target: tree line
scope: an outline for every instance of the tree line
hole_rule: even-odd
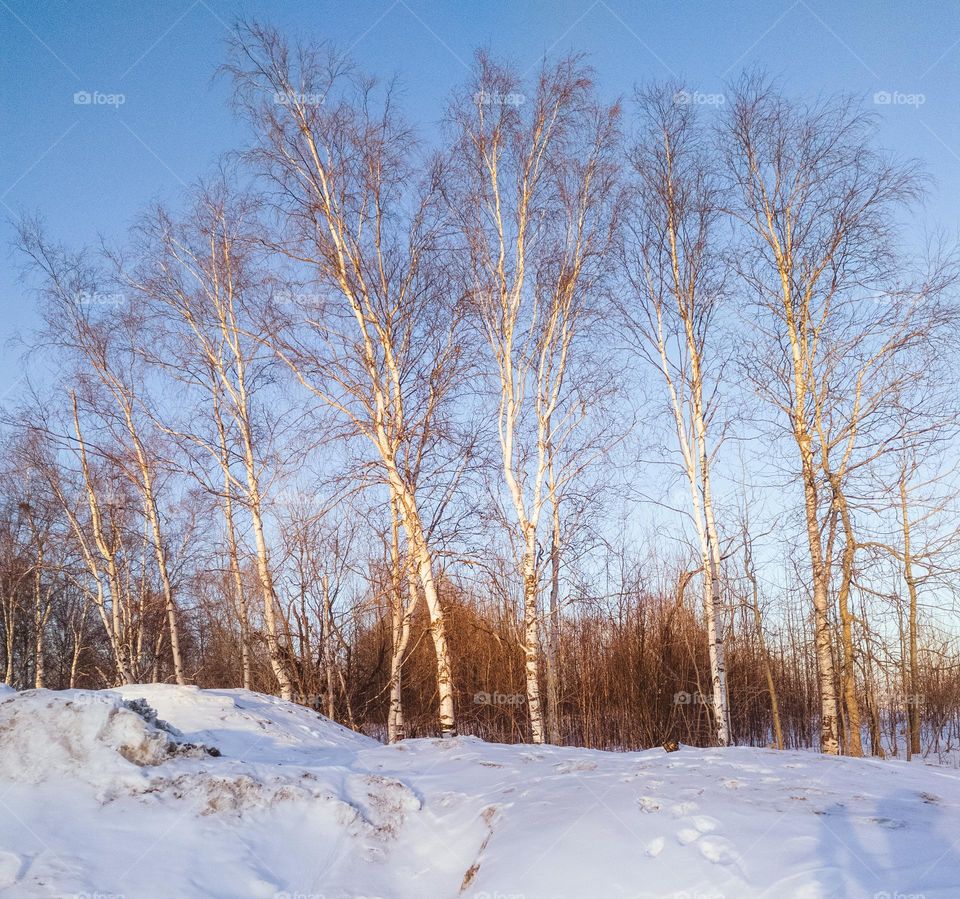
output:
[[[18,222],[19,252],[44,324],[26,340],[31,390],[5,410],[0,496],[1,655],[6,683],[20,687],[103,687],[146,680],[262,690],[313,706],[345,724],[388,739],[469,731],[491,739],[635,748],[671,741],[820,748],[834,754],[951,752],[960,736],[956,618],[956,254],[948,241],[916,227],[927,184],[922,169],[881,149],[874,119],[852,98],[795,99],[763,74],[747,73],[729,86],[723,104],[703,112],[682,83],[645,84],[627,102],[605,100],[583,57],[546,61],[533,79],[482,51],[430,141],[404,115],[395,83],[375,80],[327,44],[291,43],[268,26],[240,26],[223,70],[251,140],[172,207],[156,204],[141,213],[121,244],[78,249],[55,241],[39,215]]]

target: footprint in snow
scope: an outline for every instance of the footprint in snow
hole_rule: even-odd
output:
[[[247,895],[256,899],[268,899],[278,895],[278,884],[259,878],[253,878],[246,886],[244,891]]]
[[[697,847],[701,855],[710,862],[723,865],[738,864],[740,860],[740,856],[736,851],[733,843],[725,838],[716,836],[706,836],[697,843]]]
[[[678,796],[689,799],[703,795],[703,789],[699,788],[685,788],[678,791]]]
[[[676,835],[678,842],[682,845],[687,845],[716,830],[719,825],[717,819],[704,815],[692,816],[691,823],[692,826],[681,828]]]
[[[5,851],[0,851],[0,888],[4,888],[12,885],[18,880],[23,862],[21,858],[13,853]]]
[[[680,802],[671,807],[671,814],[676,818],[680,818],[691,814],[696,811],[699,807],[697,803],[688,801],[689,802]]]
[[[659,856],[665,847],[665,840],[661,837],[657,837],[648,843],[645,849],[645,854],[651,858],[655,858]]]
[[[697,815],[692,818],[693,826],[702,834],[711,833],[717,830],[720,822],[716,819],[705,815]]]
[[[646,796],[642,796],[637,798],[637,801],[642,811],[649,813],[658,812],[661,808],[661,804],[654,798]]]

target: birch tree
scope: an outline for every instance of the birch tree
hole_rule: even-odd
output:
[[[620,109],[595,100],[590,72],[574,57],[544,67],[530,87],[513,71],[480,52],[467,94],[455,100],[450,113],[454,144],[446,186],[451,212],[466,246],[466,282],[476,320],[488,346],[487,368],[496,394],[496,428],[502,477],[520,559],[527,706],[533,743],[545,741],[545,724],[540,691],[541,633],[539,536],[548,502],[549,462],[582,419],[586,408],[576,390],[577,352],[596,297],[594,291],[615,227],[618,196],[614,149],[617,145]]]
[[[665,387],[689,491],[692,517],[701,555],[704,618],[707,626],[716,744],[726,747],[731,741],[723,625],[727,616],[722,596],[720,539],[716,520],[712,482],[712,462],[718,443],[714,418],[719,367],[716,357],[717,310],[722,299],[723,288],[718,230],[719,207],[715,174],[711,172],[704,135],[696,120],[693,105],[676,101],[683,91],[680,84],[665,84],[637,91],[640,134],[629,155],[634,182],[634,200],[625,224],[624,261],[636,303],[620,302],[635,347],[655,367]]]
[[[897,214],[920,195],[920,183],[914,166],[897,164],[873,147],[871,119],[853,101],[843,98],[809,104],[789,101],[763,79],[750,76],[735,87],[720,134],[729,209],[742,230],[735,262],[744,286],[762,312],[756,320],[761,337],[751,380],[757,392],[777,409],[795,447],[809,562],[819,689],[821,744],[824,753],[840,752],[838,692],[831,633],[831,519],[836,524],[844,509],[842,488],[870,401],[876,411],[883,397],[872,375],[902,342],[897,332],[898,307],[885,312],[877,296],[886,296],[897,268]]]
[[[79,378],[86,407],[109,432],[110,448],[100,447],[97,452],[110,458],[139,494],[162,591],[175,678],[178,684],[186,683],[180,646],[177,602],[174,593],[160,503],[161,460],[143,412],[147,392],[133,352],[140,323],[138,315],[125,304],[121,294],[104,282],[82,253],[72,254],[48,242],[37,222],[21,223],[18,245],[31,262],[33,270],[43,278],[43,294],[47,302],[48,340],[65,352],[72,353],[80,367]],[[114,550],[109,548],[100,524],[102,513],[91,478],[87,442],[82,434],[78,392],[71,389],[72,418],[96,542],[107,566],[116,614],[119,596],[119,583]]]
[[[161,358],[144,347],[149,359],[201,394],[201,417],[180,427],[175,421],[164,425],[166,431],[194,446],[217,468],[219,485],[210,487],[219,498],[225,521],[227,546],[242,634],[248,629],[246,601],[240,576],[235,504],[239,499],[253,532],[254,558],[270,664],[282,698],[291,699],[294,695],[286,658],[288,635],[278,597],[268,543],[265,504],[266,455],[260,437],[258,396],[267,376],[270,355],[263,347],[263,319],[258,306],[270,291],[270,280],[252,258],[254,210],[250,203],[232,196],[224,181],[202,188],[195,197],[189,217],[175,222],[163,209],[157,209],[140,223],[137,256],[124,274],[126,287],[150,312],[165,355]]]
[[[430,619],[430,629],[436,655],[440,734],[456,734],[453,670],[421,482],[424,467],[444,436],[444,407],[460,366],[457,302],[437,263],[440,245],[435,177],[419,156],[413,134],[396,109],[392,90],[361,77],[328,48],[304,45],[291,49],[275,31],[254,25],[240,29],[229,70],[234,80],[237,100],[254,127],[256,143],[247,158],[264,180],[277,228],[265,231],[263,241],[297,267],[306,287],[289,291],[292,321],[271,343],[301,384],[371,448],[389,502],[396,503]]]

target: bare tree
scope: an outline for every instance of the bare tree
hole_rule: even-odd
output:
[[[439,243],[435,181],[418,177],[414,137],[395,109],[390,89],[379,93],[374,83],[359,77],[332,52],[306,44],[291,51],[277,32],[254,25],[240,30],[230,67],[239,102],[255,126],[257,145],[248,158],[266,180],[279,226],[279,238],[265,233],[263,240],[306,273],[308,289],[289,293],[295,321],[272,341],[302,385],[335,412],[374,449],[383,484],[397,507],[430,617],[437,665],[440,729],[445,737],[456,733],[452,666],[428,530],[423,517],[420,478],[424,462],[442,436],[444,399],[456,383],[458,359],[456,300],[436,263]]]
[[[858,389],[890,338],[888,329],[879,325],[868,301],[887,288],[893,278],[896,212],[919,195],[919,182],[914,168],[895,164],[873,148],[871,122],[852,100],[838,99],[810,104],[788,101],[763,79],[750,75],[734,88],[722,128],[721,151],[729,190],[728,205],[742,229],[744,241],[735,254],[739,274],[764,314],[757,324],[764,337],[753,374],[754,386],[783,416],[797,451],[809,558],[819,683],[822,751],[839,753],[839,711],[830,626],[831,568],[824,523],[838,495],[836,479],[825,470],[826,455],[855,441],[863,399]],[[860,349],[851,365],[843,365],[852,343]],[[832,433],[828,436],[823,421],[832,421]]]
[[[447,185],[451,209],[467,248],[467,290],[489,349],[489,364],[497,395],[497,424],[502,470],[521,558],[526,689],[533,742],[544,742],[545,730],[539,682],[540,650],[540,588],[539,531],[547,502],[551,460],[585,415],[583,400],[575,388],[578,348],[616,222],[617,184],[613,153],[618,141],[619,106],[605,106],[594,99],[590,72],[574,57],[543,67],[529,97],[517,73],[480,53],[467,95],[454,101],[450,115],[455,140]]]
[[[119,457],[114,450],[98,449],[102,456],[112,455],[117,466],[141,496],[143,514],[149,530],[166,613],[175,680],[180,684],[186,683],[180,646],[178,616],[159,501],[160,458],[155,446],[150,445],[143,413],[145,390],[132,351],[141,320],[132,308],[124,305],[122,295],[105,287],[82,254],[72,254],[47,242],[38,222],[24,221],[19,230],[19,246],[44,280],[43,293],[47,301],[48,339],[62,350],[73,353],[84,368],[79,379],[89,409],[111,430],[114,443],[127,453]],[[73,424],[98,547],[105,561],[112,586],[114,610],[117,615],[119,580],[114,549],[110,548],[99,524],[102,514],[90,474],[86,442],[82,433],[77,391],[70,390]],[[105,318],[97,318],[98,307],[107,307],[109,314]]]
[[[723,290],[720,249],[716,232],[720,211],[715,174],[710,171],[706,144],[692,105],[676,101],[684,89],[678,84],[663,84],[636,92],[641,134],[629,153],[635,181],[635,201],[625,227],[624,262],[638,305],[620,303],[629,330],[639,351],[659,370],[667,392],[691,500],[691,509],[702,558],[703,605],[707,628],[717,745],[725,746],[731,742],[724,641],[725,612],[721,590],[720,551],[711,476],[716,437],[712,427],[719,370],[715,357],[716,314]]]
[[[200,190],[187,221],[176,222],[160,208],[139,225],[139,256],[124,272],[127,287],[151,313],[166,355],[148,354],[152,361],[202,391],[210,429],[197,428],[203,417],[187,430],[178,430],[174,422],[164,429],[198,447],[216,465],[223,488],[213,488],[220,495],[242,631],[248,627],[239,570],[234,502],[240,496],[253,531],[255,560],[271,667],[283,698],[292,699],[292,686],[285,653],[285,627],[280,611],[266,533],[264,483],[265,462],[257,431],[257,393],[266,378],[260,304],[271,282],[252,259],[254,208],[247,200],[232,196],[225,182]]]

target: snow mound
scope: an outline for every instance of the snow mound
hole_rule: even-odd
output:
[[[17,693],[3,693],[0,702],[0,766],[4,779],[29,783],[73,777],[99,784],[110,778],[129,778],[138,767],[159,765],[175,757],[204,756],[211,750],[178,739],[179,735],[156,718],[144,704],[132,707],[119,697],[105,693],[78,690],[54,691],[41,689]]]
[[[246,691],[138,684],[111,691],[0,693],[0,896],[78,895],[261,897],[310,896],[339,897],[572,897],[821,897],[899,895],[960,898],[960,772],[911,764],[742,748],[612,753],[562,747],[489,744],[475,738],[417,739],[386,747],[296,705]]]
[[[128,700],[143,699],[190,741],[216,746],[225,757],[253,761],[276,761],[290,763],[317,760],[318,755],[328,762],[335,758],[345,760],[357,750],[379,745],[376,741],[348,729],[309,709],[271,696],[240,689],[205,689],[164,684],[142,684],[119,687],[112,692]]]

